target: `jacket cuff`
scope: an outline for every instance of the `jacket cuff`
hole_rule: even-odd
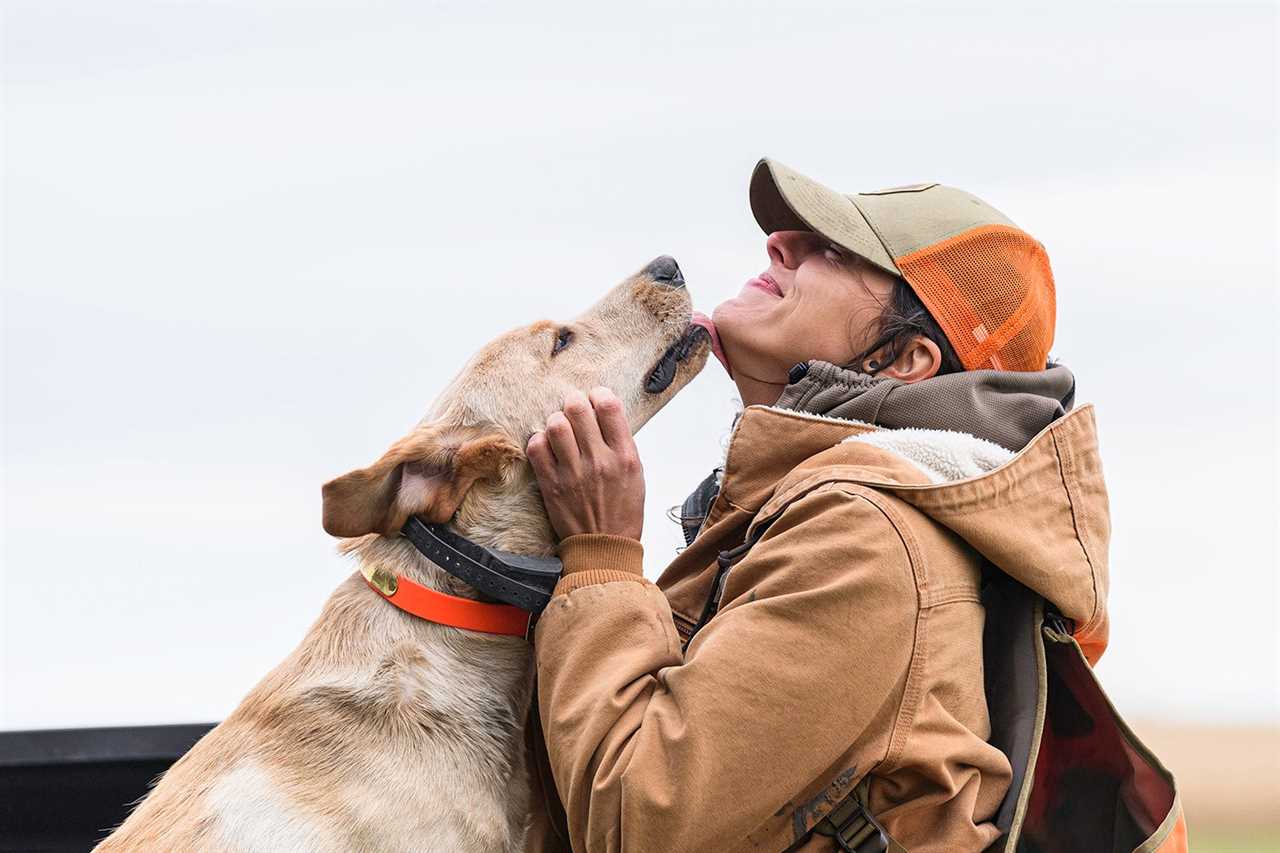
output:
[[[556,586],[554,594],[563,594],[584,586],[622,580],[643,581],[643,547],[641,541],[624,536],[605,534],[576,534],[561,540],[558,550],[563,566],[563,576]]]

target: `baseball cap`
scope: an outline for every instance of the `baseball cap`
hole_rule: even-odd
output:
[[[1056,307],[1054,282],[1045,248],[996,209],[970,193],[937,183],[924,183],[856,194],[841,194],[767,157],[757,164],[750,182],[750,203],[757,222],[767,234],[782,230],[812,231],[906,281],[938,323],[966,370],[1043,371],[1054,338]]]

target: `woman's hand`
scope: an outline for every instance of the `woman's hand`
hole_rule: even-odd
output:
[[[527,445],[526,452],[537,479],[551,524],[561,539],[580,533],[613,534],[639,539],[642,531],[645,486],[643,471],[621,400],[610,389],[601,387],[591,390],[589,398],[576,391],[566,397],[563,411],[550,414],[544,431],[534,433]]]

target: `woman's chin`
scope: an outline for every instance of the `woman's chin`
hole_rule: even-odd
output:
[[[761,333],[771,328],[767,311],[761,311],[759,306],[749,303],[745,304],[736,296],[717,305],[711,315],[725,357],[722,362],[732,378],[736,379],[732,366],[738,356],[752,360],[750,355],[759,349]]]
[[[752,294],[743,293],[725,300],[718,304],[712,312],[712,319],[718,329],[724,324],[741,327],[744,323],[757,322],[763,317],[769,314],[775,300],[762,300]]]
[[[753,329],[758,329],[768,325],[771,305],[762,304],[758,301],[737,296],[719,303],[712,312],[711,319],[719,333],[722,341],[728,338],[741,341],[750,337]]]
[[[710,317],[722,342],[727,334],[732,335],[735,333],[730,330],[736,327],[739,319],[737,311],[729,303],[730,299],[720,303],[712,310]]]

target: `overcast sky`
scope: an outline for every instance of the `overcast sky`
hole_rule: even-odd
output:
[[[1112,508],[1113,642],[1099,673],[1126,716],[1195,721],[1277,721],[1276,7],[1172,6],[936,7],[866,4],[227,3],[49,2],[4,2],[3,585],[0,589],[0,728],[219,720],[300,638],[329,593],[351,570],[320,526],[320,483],[372,460],[413,424],[473,349],[502,331],[543,317],[567,319],[658,253],[677,256],[698,307],[708,312],[767,262],[745,193],[752,164],[766,154],[846,192],[936,180],[975,192],[1041,239],[1051,254],[1060,298],[1055,356],[1077,373],[1079,400],[1095,402]],[[736,405],[733,386],[714,362],[638,436],[648,479],[645,570],[655,577],[674,555],[679,530],[663,516],[718,462]]]

